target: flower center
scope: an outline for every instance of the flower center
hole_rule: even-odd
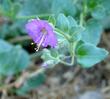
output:
[[[47,30],[44,28],[42,28],[41,31],[43,34],[47,34]]]

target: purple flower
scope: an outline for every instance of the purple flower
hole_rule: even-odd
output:
[[[37,45],[37,52],[42,44],[43,47],[47,47],[49,44],[53,49],[57,44],[57,39],[56,39],[54,31],[52,27],[48,22],[44,20],[33,19],[26,24],[26,29],[28,33],[33,40]]]

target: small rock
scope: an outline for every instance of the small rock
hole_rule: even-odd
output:
[[[73,73],[69,71],[70,72],[66,72],[63,76],[67,81],[69,81],[73,79]]]
[[[97,91],[87,91],[89,92],[85,92],[85,93],[81,95],[79,99],[104,99],[104,96],[101,92]]]
[[[48,83],[53,87],[58,86],[60,81],[61,80],[57,77],[53,77],[48,79]]]

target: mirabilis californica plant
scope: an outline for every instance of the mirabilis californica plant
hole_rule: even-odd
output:
[[[8,19],[0,27],[1,33],[0,37],[4,39],[4,40],[0,39],[0,57],[1,55],[0,64],[0,79],[1,77],[0,91],[3,92],[3,96],[8,93],[11,95],[15,94],[15,93],[23,95],[29,92],[30,90],[35,89],[45,82],[45,70],[50,67],[51,69],[58,64],[57,66],[61,66],[59,63],[65,64],[63,66],[77,66],[77,65],[84,68],[89,68],[94,66],[103,60],[107,57],[108,53],[105,49],[96,46],[98,45],[100,40],[101,34],[106,26],[108,22],[109,6],[109,0],[102,0],[102,3],[98,0],[93,2],[90,0],[84,0],[83,2],[80,0],[77,2],[73,2],[73,0],[49,0],[53,2],[52,7],[45,6],[44,0],[37,1],[34,3],[32,2],[36,0],[27,0],[21,5],[22,3],[18,1],[13,3],[13,0],[2,0],[1,4],[1,17]],[[9,39],[11,43],[19,44],[17,43],[29,39],[30,40],[27,36],[23,35],[23,39],[21,36],[22,32],[24,35],[24,30],[21,26],[25,27],[27,33],[32,39],[36,45],[35,50],[38,52],[29,54],[18,45],[16,46],[8,43],[8,42],[4,41]],[[43,64],[40,65],[40,67],[33,67],[33,63],[34,63],[33,59],[39,58],[40,55],[43,60]],[[20,37],[13,39],[13,37],[18,35]],[[22,44],[27,46],[27,42],[21,43]],[[22,24],[29,19],[26,23],[26,25]],[[38,49],[42,46],[42,50]],[[9,79],[8,83],[4,83]],[[7,7],[4,7],[6,3]],[[95,6],[91,6],[91,4],[94,5]],[[48,2],[45,4],[48,5]],[[28,70],[28,66],[30,66]],[[52,12],[49,14],[47,13]]]
[[[88,36],[88,33],[89,29],[92,29],[92,33],[93,32],[101,33],[100,31],[98,32],[97,31],[95,27],[91,27],[95,24],[96,24],[99,26],[97,28],[100,30],[100,28],[102,29],[100,26],[99,22],[98,22],[94,20],[87,21],[91,24],[88,25],[88,27],[85,27],[81,24],[78,25],[76,21],[73,17],[69,16],[66,17],[64,14],[59,14],[56,20],[55,17],[52,17],[51,22],[50,20],[32,19],[28,21],[25,27],[28,34],[32,39],[37,46],[35,49],[37,52],[41,46],[44,47],[43,52],[41,57],[44,61],[44,66],[46,63],[46,67],[52,67],[56,65],[54,64],[61,63],[62,63],[68,66],[73,66],[75,61],[82,66],[82,67],[87,68],[91,67],[102,60],[107,56],[108,52],[104,49],[98,47],[97,48],[96,43],[97,45],[100,38],[100,35],[97,37],[90,34],[90,36]],[[52,47],[50,49],[46,49],[47,45],[48,46]],[[69,56],[70,62],[66,61]],[[88,42],[88,38],[91,38],[90,37],[94,39],[92,39],[89,41]],[[95,42],[93,45],[91,42],[91,40]],[[77,58],[76,59],[76,60],[73,59]],[[68,56],[67,55],[68,52]]]

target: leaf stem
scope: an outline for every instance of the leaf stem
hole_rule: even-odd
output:
[[[61,63],[68,66],[73,66],[74,62],[74,56],[71,57],[71,61],[72,62],[68,63],[62,60],[60,60],[60,64]]]
[[[75,43],[70,43],[70,49],[71,61],[72,62],[68,63],[62,60],[60,60],[61,63],[68,66],[72,66],[74,63],[74,59],[75,53],[74,53],[77,42],[73,42]]]

